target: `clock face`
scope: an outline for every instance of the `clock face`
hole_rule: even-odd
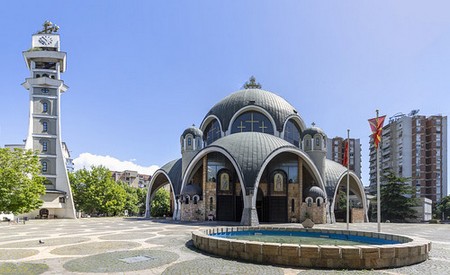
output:
[[[45,36],[41,36],[38,40],[38,42],[42,45],[51,45],[53,42],[53,38],[51,36],[43,35]]]

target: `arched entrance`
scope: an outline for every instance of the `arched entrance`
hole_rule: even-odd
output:
[[[240,221],[242,216],[243,206],[243,201],[242,192],[240,189],[240,184],[235,182],[236,177],[228,168],[223,168],[217,173],[216,184],[217,196],[216,194],[217,205],[216,207],[217,211],[217,215],[216,219],[220,221]]]

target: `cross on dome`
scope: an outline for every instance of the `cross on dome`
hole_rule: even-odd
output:
[[[261,87],[260,83],[257,83],[255,77],[253,76],[251,76],[249,80],[249,81],[246,82],[243,87],[245,88],[243,89],[261,89]]]

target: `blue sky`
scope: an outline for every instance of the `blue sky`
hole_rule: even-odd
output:
[[[241,88],[252,74],[264,88],[283,97],[296,107],[306,124],[314,122],[330,136],[346,136],[346,129],[351,129],[351,136],[361,138],[363,153],[363,180],[367,185],[368,171],[368,137],[370,133],[367,119],[375,116],[376,109],[389,117],[399,112],[407,113],[416,108],[424,115],[449,114],[450,15],[450,1],[215,1],[200,1],[44,1],[6,1],[0,10],[1,42],[0,91],[3,97],[3,107],[0,111],[0,144],[18,143],[26,137],[28,124],[28,93],[20,85],[29,74],[21,53],[31,47],[31,35],[40,29],[43,22],[48,19],[60,26],[61,50],[67,52],[67,71],[61,77],[70,88],[62,97],[62,134],[75,158],[84,153],[94,156],[108,156],[142,166],[161,165],[180,156],[179,137],[185,128],[193,124],[199,125],[210,108],[227,95]]]

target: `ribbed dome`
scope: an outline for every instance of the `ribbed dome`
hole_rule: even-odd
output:
[[[311,137],[315,137],[313,136],[319,133],[323,136],[326,136],[325,132],[320,128],[318,127],[313,126],[313,127],[305,129],[302,133],[302,138],[307,135],[309,134]]]
[[[244,107],[249,106],[257,106],[262,108],[270,114],[274,120],[278,131],[281,131],[286,120],[291,116],[298,116],[297,112],[294,107],[281,97],[273,93],[260,89],[244,89],[231,94],[220,101],[212,107],[205,117],[204,120],[209,116],[213,115],[219,119],[224,131],[227,131],[231,120],[235,113]]]
[[[326,198],[326,194],[322,189],[317,186],[313,186],[309,189],[308,193],[308,197],[310,197],[316,200],[316,198],[321,197],[325,199]]]
[[[184,131],[182,135],[182,137],[184,137],[188,134],[190,133],[191,134],[195,137],[201,137],[203,136],[203,132],[198,128],[193,125],[193,126],[190,127],[185,130]]]
[[[187,184],[183,189],[181,193],[181,195],[189,195],[191,197],[195,195],[202,195],[202,192],[200,186],[192,184]]]

